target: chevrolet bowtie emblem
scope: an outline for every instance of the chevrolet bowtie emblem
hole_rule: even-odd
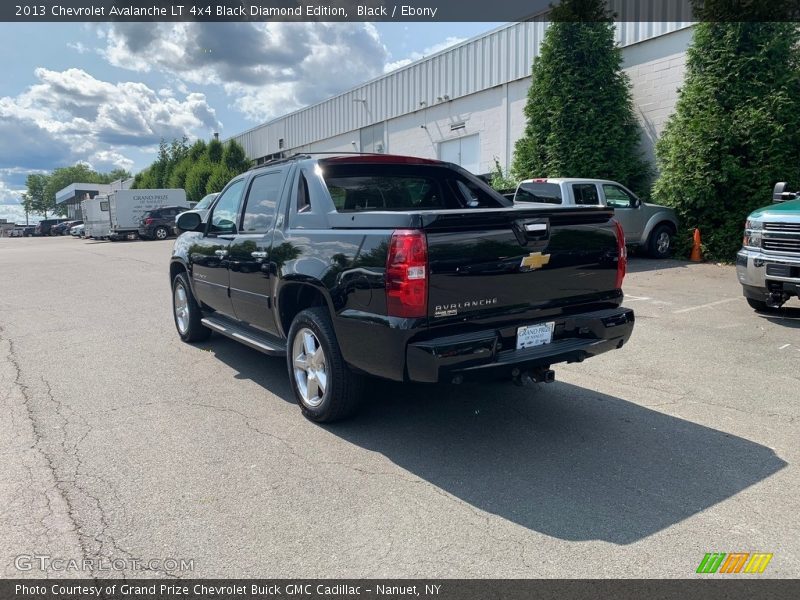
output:
[[[527,256],[523,257],[521,261],[520,268],[527,268],[531,270],[538,269],[549,263],[550,258],[550,254],[542,254],[540,251],[535,253],[531,253]]]

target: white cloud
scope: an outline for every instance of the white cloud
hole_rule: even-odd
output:
[[[12,146],[0,151],[0,168],[8,166],[28,166],[42,168],[54,168],[60,164],[43,164],[59,159],[70,153],[77,159],[87,159],[95,152],[113,150],[119,154],[119,146],[141,147],[156,144],[163,138],[168,140],[186,135],[206,137],[220,125],[204,94],[190,93],[179,99],[171,92],[156,92],[143,83],[135,82],[111,83],[97,79],[81,69],[69,69],[61,72],[40,68],[35,71],[39,82],[17,96],[0,98],[0,126],[12,131],[2,139],[25,139],[24,153],[31,154],[35,165],[21,162],[18,156],[19,148]]]
[[[409,56],[395,61],[387,62],[384,66],[383,72],[386,73],[393,71],[426,57],[439,52],[464,41],[467,38],[462,38],[451,36],[441,42],[426,48],[420,52],[412,52]]]
[[[9,222],[19,222],[24,223],[25,215],[23,208],[20,204],[22,191],[24,193],[24,186],[22,189],[7,183],[2,179],[3,173],[0,171],[0,220],[5,219]]]
[[[179,95],[168,89],[156,91],[139,82],[109,82],[98,79],[83,70],[74,68],[58,71],[39,68],[34,71],[38,81],[16,96],[0,97],[0,187],[6,195],[15,189],[10,182],[15,179],[19,185],[19,175],[41,170],[48,171],[83,161],[102,171],[134,167],[129,153],[156,146],[162,138],[168,140],[185,136],[206,138],[221,125],[203,93],[191,92]],[[20,186],[24,190],[24,175]]]
[[[255,121],[262,121],[310,104],[345,90],[382,73],[388,54],[374,26],[369,23],[289,23],[278,22],[192,23],[114,23],[103,30],[105,46],[100,52],[112,65],[140,72],[154,70],[169,73],[185,84],[210,84],[220,86],[231,97],[233,106]]]
[[[87,54],[90,50],[86,45],[79,41],[73,43],[67,43],[67,47],[74,50],[80,54]]]

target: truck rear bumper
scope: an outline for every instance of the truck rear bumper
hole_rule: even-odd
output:
[[[477,379],[502,375],[507,371],[510,378],[514,369],[525,370],[547,367],[559,362],[579,362],[587,358],[621,347],[630,337],[634,323],[634,314],[632,310],[622,307],[556,318],[554,339],[548,344],[522,349],[504,349],[504,342],[508,345],[508,331],[497,329],[439,338],[409,344],[407,348],[406,365],[409,380],[419,382],[448,382],[457,377],[465,379]]]

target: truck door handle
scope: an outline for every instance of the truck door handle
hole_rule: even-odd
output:
[[[228,255],[228,250],[222,249],[217,249],[219,250],[215,250],[215,254],[220,257],[224,257]]]
[[[265,251],[253,251],[255,252],[251,252],[251,257],[257,259],[264,259],[268,257],[268,253]]]

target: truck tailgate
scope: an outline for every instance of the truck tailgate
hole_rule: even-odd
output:
[[[440,211],[423,215],[422,220],[428,243],[429,281],[428,316],[430,325],[456,321],[462,322],[489,318],[494,314],[517,320],[587,309],[589,305],[620,304],[622,294],[616,287],[618,248],[611,210],[604,208],[541,208],[516,207],[475,211]]]

